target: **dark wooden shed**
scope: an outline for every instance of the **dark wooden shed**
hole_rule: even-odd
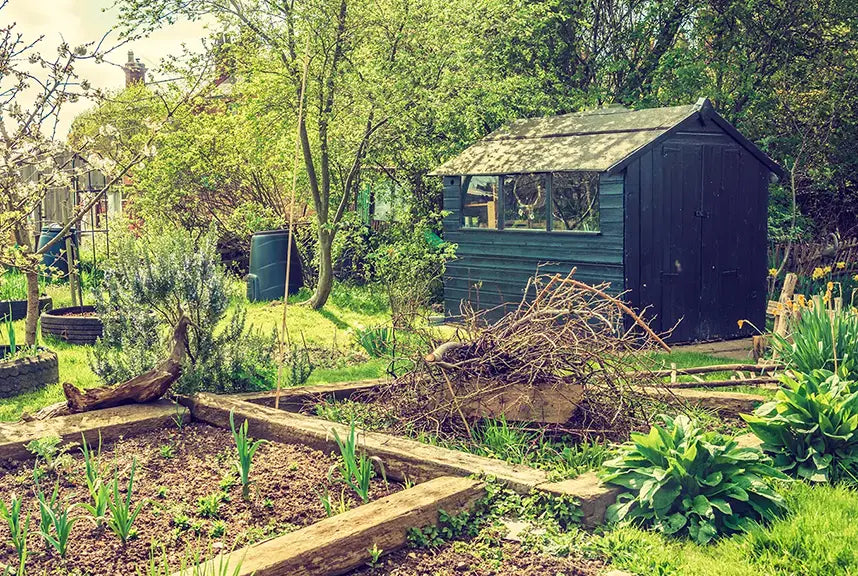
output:
[[[444,177],[445,239],[458,245],[457,259],[448,264],[444,279],[446,314],[456,316],[464,299],[479,310],[520,301],[528,279],[537,271],[566,273],[577,266],[576,278],[592,284],[610,282],[612,293],[622,293],[635,308],[646,310],[655,330],[664,332],[678,323],[671,338],[673,342],[701,341],[748,336],[753,329],[746,324],[740,328],[740,318],[763,327],[766,303],[768,186],[773,174],[782,177],[782,169],[717,113],[707,98],[692,105],[636,110],[611,106],[593,111],[516,121],[494,132],[431,172]]]

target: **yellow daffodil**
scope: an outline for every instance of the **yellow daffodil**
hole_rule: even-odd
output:
[[[818,267],[813,270],[812,275],[812,279],[817,280],[822,278],[825,274],[825,272],[823,268]]]
[[[776,268],[770,268],[769,271],[769,276],[772,277],[776,277],[778,273],[778,269]]]
[[[742,329],[745,321],[744,319],[740,319],[736,321],[739,329]]]
[[[845,261],[841,261],[836,263],[836,267],[838,270],[842,270],[846,268],[846,264],[847,265]]]

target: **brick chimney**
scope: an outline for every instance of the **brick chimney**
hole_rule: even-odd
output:
[[[139,58],[135,59],[133,51],[129,50],[128,53],[128,61],[123,67],[125,74],[126,81],[125,84],[127,88],[134,83],[141,83],[145,84],[145,80],[146,68],[144,64],[140,62]]]

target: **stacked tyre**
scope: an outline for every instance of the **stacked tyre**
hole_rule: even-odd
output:
[[[0,319],[11,316],[11,320],[15,321],[26,318],[27,308],[27,300],[2,300],[0,303]],[[46,310],[50,310],[52,306],[52,299],[46,296],[39,299],[39,311],[42,312]]]
[[[37,354],[16,358],[12,360],[0,360],[0,397],[11,397],[22,393],[36,391],[49,384],[57,383],[59,379],[58,357],[54,352],[44,349],[40,349]],[[10,352],[9,346],[0,346],[0,359]]]
[[[43,337],[52,337],[72,344],[89,345],[94,344],[103,333],[103,324],[100,318],[95,315],[95,310],[93,306],[58,308],[42,314],[41,319],[41,329]]]

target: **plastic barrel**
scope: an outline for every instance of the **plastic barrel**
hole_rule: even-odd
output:
[[[267,301],[280,299],[284,296],[286,272],[286,260],[288,245],[288,230],[273,230],[255,233],[251,239],[249,273],[247,277],[247,296],[250,301]],[[290,271],[289,294],[295,294],[303,284],[303,277],[300,257],[293,238],[292,254]]]
[[[45,266],[58,271],[64,276],[68,275],[68,263],[66,255],[66,245],[65,238],[71,238],[76,244],[76,238],[75,229],[71,228],[66,237],[55,244],[46,252],[42,255],[42,261]],[[57,224],[51,224],[42,228],[39,236],[38,245],[38,250],[46,245],[58,235],[62,231],[62,227]]]

